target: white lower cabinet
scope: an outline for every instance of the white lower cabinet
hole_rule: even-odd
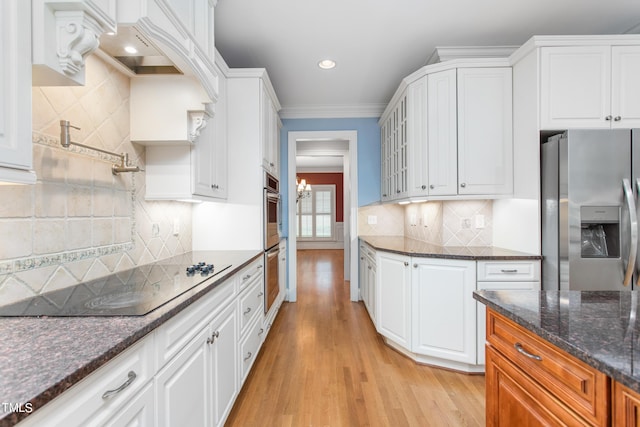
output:
[[[420,257],[412,257],[379,250],[375,251],[377,272],[374,282],[376,288],[373,292],[366,288],[367,260],[366,252],[368,245],[362,243],[360,264],[362,296],[365,301],[369,296],[369,292],[377,297],[375,315],[371,317],[379,333],[383,336],[386,343],[417,362],[467,372],[484,372],[485,312],[484,307],[472,298],[475,289],[517,289],[540,290],[540,261],[527,259],[521,260],[497,260],[483,261]]]
[[[376,276],[377,272],[376,259],[376,251],[372,249],[369,245],[361,244],[360,247],[360,262],[359,266],[360,272],[359,277],[361,298],[365,306],[374,325],[376,324]]]
[[[412,352],[419,354],[462,363],[476,364],[476,306],[472,294],[476,286],[475,261],[423,258],[414,258],[412,277]]]
[[[155,422],[155,403],[153,382],[150,382],[128,402],[126,406],[117,412],[115,416],[110,419],[105,425],[105,427],[134,426],[152,426]]]
[[[212,425],[209,414],[209,409],[207,404],[210,400],[210,364],[208,355],[207,342],[209,335],[209,327],[202,329],[190,343],[158,373],[155,379],[155,383],[158,412],[158,427],[179,425],[192,426],[205,426]]]
[[[403,348],[411,348],[411,280],[410,257],[386,252],[378,252],[377,258],[378,292],[376,315],[376,325],[379,333]]]

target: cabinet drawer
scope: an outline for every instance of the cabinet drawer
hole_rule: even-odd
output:
[[[101,425],[111,418],[122,407],[135,397],[136,393],[142,389],[150,380],[155,372],[153,360],[153,334],[147,336],[82,380],[60,396],[53,400],[20,423],[21,426],[56,426],[65,427],[95,425]]]
[[[265,332],[262,319],[258,318],[256,322],[251,325],[249,331],[240,343],[240,369],[241,379],[240,383],[242,384],[246,378],[256,358],[262,342]]]
[[[237,276],[239,279],[239,290],[241,291],[251,284],[254,280],[258,280],[259,277],[263,277],[264,271],[264,262],[262,258],[260,258],[252,263],[248,266],[243,269]]]
[[[218,286],[191,306],[184,310],[157,329],[156,334],[156,350],[157,365],[158,369],[162,368],[165,364],[187,345],[192,338],[201,330],[204,325],[208,322],[234,299],[236,295],[236,280],[231,278]]]
[[[240,308],[240,327],[241,335],[243,334],[250,323],[259,315],[264,315],[264,290],[262,281],[256,280],[251,286],[242,293],[239,300]]]
[[[487,342],[496,349],[520,369],[525,372],[535,381],[540,384],[552,395],[564,402],[568,402],[573,410],[591,423],[598,425],[607,425],[609,410],[609,397],[610,380],[606,375],[589,366],[518,325],[489,309],[487,315]]]
[[[486,404],[486,423],[488,427],[531,425],[562,426],[572,426],[585,425],[585,422],[566,405],[559,401],[545,389],[530,378],[527,374],[511,363],[491,347],[487,345],[486,383],[487,387]]]
[[[477,281],[536,281],[540,280],[540,263],[537,259],[530,261],[504,261],[500,262],[492,261],[478,261],[477,266]]]

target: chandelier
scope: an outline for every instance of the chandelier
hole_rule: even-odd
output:
[[[296,188],[297,194],[296,199],[296,203],[301,199],[312,196],[311,195],[311,185],[307,183],[305,179],[300,179],[296,176]]]

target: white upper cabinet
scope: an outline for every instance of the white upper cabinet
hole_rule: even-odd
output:
[[[428,75],[428,112],[427,116],[428,130],[428,169],[429,195],[455,195],[457,191],[457,105],[456,94],[457,90],[456,77],[456,69],[433,73]]]
[[[471,195],[489,198],[513,193],[512,79],[511,68],[507,66],[497,66],[495,62],[488,66],[463,66],[459,62],[455,66],[437,65],[435,71],[431,65],[417,72],[426,75],[410,76],[404,90],[399,90],[381,118],[381,201],[388,201],[411,198],[431,199],[448,199]]]
[[[279,146],[279,138],[280,122],[278,114],[278,109],[272,99],[264,82],[261,82],[261,110],[260,114],[261,128],[261,141],[262,163],[264,169],[275,177],[279,177],[279,157],[280,153]]]
[[[3,0],[0,4],[0,56],[2,60],[0,64],[0,182],[21,183],[35,183],[36,177],[32,169],[31,78],[30,46],[31,34],[31,27],[30,2],[22,0]]]
[[[205,54],[213,61],[215,56],[214,37],[214,10],[215,2],[212,0],[166,0],[169,4],[177,17],[191,35],[194,41]]]
[[[513,147],[512,124],[512,72],[510,67],[494,67],[490,68],[459,68],[457,85],[458,117],[458,195],[496,195],[511,194],[513,190]]]
[[[56,86],[83,85],[85,80],[85,58],[99,47],[99,38],[102,33],[116,31],[116,0],[32,0],[32,40],[33,86]]]
[[[541,118],[541,129],[596,128],[631,128],[640,126],[640,97],[634,94],[640,93],[640,46],[586,45],[588,46],[549,46],[540,48]]]

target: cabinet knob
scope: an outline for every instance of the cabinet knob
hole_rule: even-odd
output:
[[[406,262],[405,260],[404,265],[405,266],[409,266],[409,262]]]
[[[466,187],[466,183],[461,183],[460,186],[461,187],[463,188]]]
[[[435,184],[434,186],[433,184],[429,186],[431,188],[429,189],[434,189],[435,188]]]
[[[370,270],[373,268],[370,266],[368,266],[368,269]]]
[[[272,162],[269,163],[271,167],[274,167],[274,163]]]
[[[401,190],[398,189],[396,192],[399,194],[401,193]]]
[[[621,120],[621,116],[616,116],[614,119],[614,121],[619,121]]]
[[[212,189],[216,190],[221,187],[217,185],[219,184],[211,184],[211,188],[214,188]]]
[[[415,262],[413,265],[414,268],[417,268],[418,266],[417,262],[416,264]]]
[[[426,185],[422,185],[421,188],[422,190],[423,188],[423,190],[427,188]]]
[[[610,121],[612,120],[612,116],[610,115],[606,116],[605,119],[606,121]]]
[[[386,197],[387,197],[387,194],[384,194],[381,196]]]

